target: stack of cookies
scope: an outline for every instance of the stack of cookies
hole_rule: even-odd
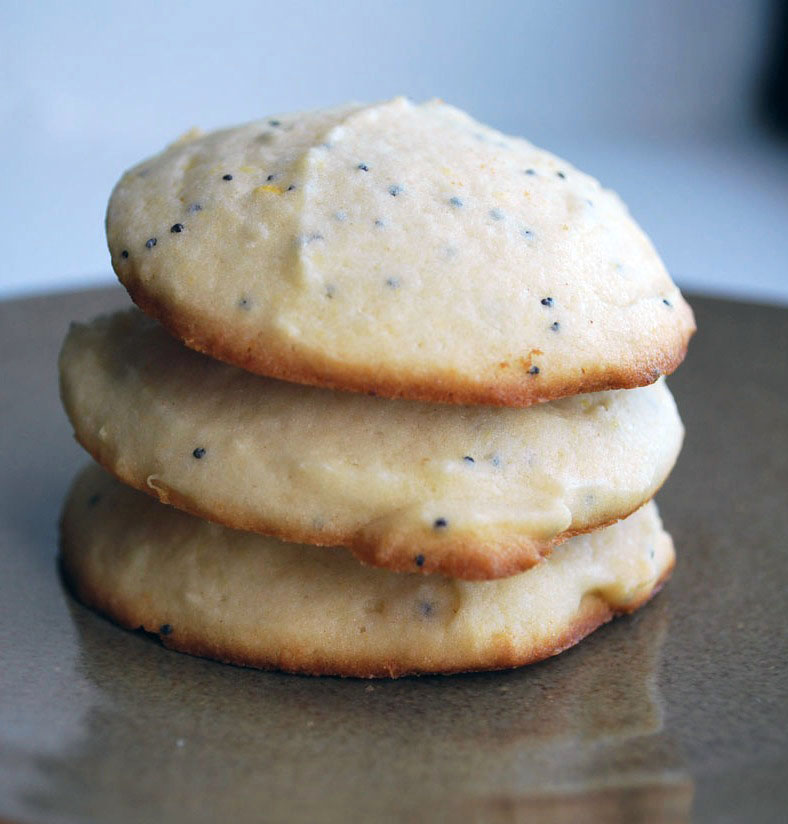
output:
[[[110,199],[106,226],[114,269],[139,307],[71,328],[61,353],[61,392],[78,440],[98,462],[75,480],[62,519],[62,566],[76,597],[125,626],[158,633],[168,647],[239,664],[307,673],[378,676],[514,667],[560,652],[613,616],[639,608],[663,585],[674,565],[674,551],[651,500],[675,464],[684,432],[663,376],[680,364],[694,328],[693,316],[653,248],[616,196],[565,162],[519,138],[504,136],[438,100],[421,105],[400,100],[281,116],[214,133],[193,132],[123,176]]]

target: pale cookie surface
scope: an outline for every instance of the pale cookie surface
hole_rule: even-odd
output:
[[[572,645],[615,614],[632,611],[648,599],[667,577],[675,562],[672,541],[662,529],[654,503],[612,527],[570,540],[535,569],[499,581],[471,582],[399,573],[359,565],[345,549],[319,549],[228,529],[182,513],[126,487],[93,466],[82,473],[73,486],[64,511],[61,550],[65,574],[78,598],[127,627],[157,632],[168,647],[239,664],[317,674],[380,676],[511,667],[539,660]]]
[[[78,439],[98,461],[125,482],[188,511],[235,528],[257,531],[304,543],[347,546],[364,562],[393,569],[443,573],[469,579],[501,577],[533,566],[556,542],[624,517],[651,498],[670,472],[681,446],[684,429],[664,380],[644,388],[577,396],[527,408],[467,407],[386,399],[292,384],[257,376],[187,349],[136,309],[72,327],[61,353],[61,393]]]
[[[261,374],[309,384],[421,400],[514,406],[580,393],[649,384],[679,365],[694,327],[693,316],[650,243],[616,195],[564,161],[520,139],[500,134],[438,100],[417,106],[401,98],[385,103],[282,116],[206,135],[195,132],[123,175],[108,206],[107,233],[114,269],[136,302],[192,347]]]

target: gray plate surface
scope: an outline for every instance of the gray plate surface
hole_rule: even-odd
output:
[[[241,669],[170,652],[148,636],[119,629],[71,600],[56,570],[57,517],[68,482],[85,459],[72,437],[57,396],[56,356],[69,322],[127,304],[124,292],[111,289],[1,303],[0,318],[0,818],[15,822],[390,821],[667,821],[736,822],[785,821],[788,801],[788,310],[691,297],[700,327],[687,360],[670,382],[688,431],[679,464],[657,500],[679,551],[675,577],[653,603],[636,615],[610,624],[567,653],[529,668],[502,673],[371,682],[294,676]]]

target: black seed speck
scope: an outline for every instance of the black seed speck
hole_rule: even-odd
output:
[[[401,186],[394,184],[389,187],[388,191],[391,196],[395,197],[402,193],[403,190]]]
[[[202,447],[198,447],[193,450],[192,454],[195,459],[199,459],[203,458],[206,453],[206,449]]]
[[[431,602],[427,601],[419,601],[419,610],[422,616],[426,617],[430,617],[434,615],[436,611],[435,605]]]
[[[668,299],[664,298],[662,300],[663,304],[667,306],[668,307],[672,307],[672,306],[671,302]]]
[[[469,464],[474,464],[475,462],[474,458],[468,455],[467,455],[463,457],[463,461]]]
[[[271,174],[269,174],[266,179],[269,182],[274,180],[277,178],[277,174],[273,173]]]
[[[171,234],[172,233],[180,233],[182,232],[184,228],[183,224],[179,223],[175,223],[177,224],[172,225],[170,229]]]
[[[532,168],[530,168],[525,170],[525,174],[530,176],[534,176],[537,172]]]
[[[561,179],[565,179],[566,178],[566,174],[565,173],[561,171],[557,171],[555,175]]]
[[[655,556],[655,551],[653,547],[649,549],[649,556],[651,560],[653,560]]]
[[[440,517],[435,520],[433,524],[433,529],[443,529],[447,528],[448,524],[447,518]]]
[[[225,181],[230,181],[233,179],[233,175],[228,173],[228,174],[223,175],[222,179]]]
[[[425,557],[423,554],[419,554],[414,558],[415,563],[418,567],[422,567],[424,565],[425,561]]]
[[[558,332],[560,328],[560,324],[557,320],[551,324],[550,329],[555,332]]]
[[[490,218],[496,221],[500,221],[504,219],[503,213],[495,208],[491,210],[490,209],[489,214]]]
[[[275,127],[277,127],[281,125],[281,121],[280,121],[276,119],[270,119],[268,122],[270,126]]]
[[[129,254],[128,250],[123,250],[121,253],[121,257],[124,259],[128,259],[129,255]]]
[[[292,191],[296,189],[296,188],[295,184],[291,184],[287,187],[286,191]]]
[[[369,167],[364,163],[360,163],[357,165],[357,169],[365,172],[369,171]]]
[[[238,302],[238,307],[247,310],[251,307],[251,301],[248,297],[244,296]]]
[[[388,288],[395,289],[399,288],[400,284],[399,279],[391,277],[386,279],[385,284]]]
[[[521,233],[524,238],[529,239],[533,237],[533,233],[531,230],[527,229],[523,229],[522,228]]]
[[[157,242],[157,238],[153,237],[147,240],[145,244],[146,248],[150,249],[156,246]]]
[[[540,371],[539,367],[534,365],[528,370],[528,373],[532,375],[536,375],[540,373]]]
[[[455,197],[450,198],[449,202],[453,207],[457,208],[461,208],[463,205],[463,201],[459,197],[453,196]]]
[[[552,306],[554,302],[552,297],[546,297],[541,299],[541,304],[546,307],[550,307]]]
[[[160,626],[159,631],[160,634],[165,636],[171,634],[173,630],[172,626],[169,624],[164,624]]]
[[[93,507],[100,501],[101,497],[100,493],[95,493],[91,495],[87,502],[89,507]]]
[[[490,460],[490,462],[494,467],[498,467],[501,465],[501,461],[500,456],[494,454]]]
[[[384,221],[380,219],[376,219],[374,223],[375,226],[380,228],[385,226],[385,222]]]
[[[190,205],[188,209],[189,213],[195,213],[201,211],[203,207],[200,203],[194,203]]]

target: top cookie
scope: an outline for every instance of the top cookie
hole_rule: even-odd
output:
[[[192,133],[124,175],[112,194],[106,218],[113,267],[135,301],[189,346],[257,373],[314,385],[430,401],[523,406],[568,395],[648,384],[679,366],[694,328],[693,316],[650,243],[616,195],[565,162],[519,138],[504,136],[438,100],[417,106],[402,98],[385,103],[282,116],[208,134]]]

